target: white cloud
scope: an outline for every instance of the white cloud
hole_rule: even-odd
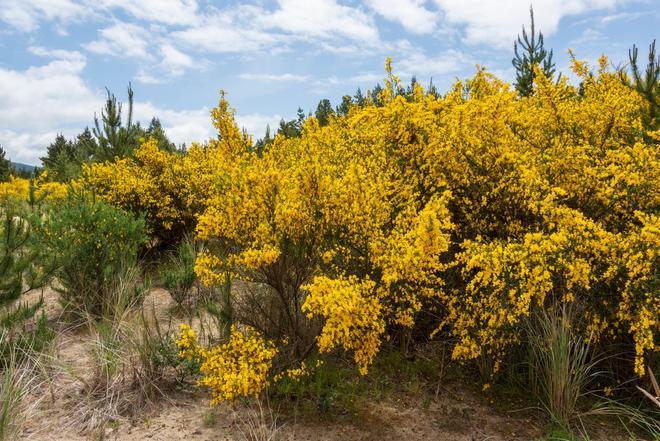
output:
[[[434,30],[437,19],[437,14],[425,8],[426,0],[366,0],[366,3],[376,12],[388,20],[400,23],[407,31],[420,34],[432,32]]]
[[[7,153],[7,158],[12,161],[32,165],[40,164],[40,157],[45,155],[46,147],[54,140],[57,135],[61,133],[66,137],[72,137],[78,132],[72,129],[68,130],[55,131],[35,132],[34,133],[0,129],[0,145],[4,148]]]
[[[348,82],[353,83],[358,83],[362,84],[365,83],[369,83],[369,86],[375,85],[377,82],[382,81],[385,76],[385,73],[379,73],[381,74],[373,73],[364,73],[355,75],[348,78]]]
[[[143,121],[149,121],[153,116],[157,116],[161,122],[166,133],[171,140],[177,144],[185,143],[189,145],[193,142],[204,142],[217,136],[217,132],[212,123],[209,108],[205,107],[191,110],[175,110],[159,107],[149,102],[136,102],[134,106],[134,112],[137,119]],[[235,116],[238,126],[244,129],[256,139],[263,137],[267,124],[270,124],[272,134],[281,119],[281,115],[266,115],[259,113],[239,114]]]
[[[175,42],[182,43],[199,50],[214,53],[237,53],[258,51],[270,47],[276,43],[284,40],[281,36],[258,29],[253,26],[254,15],[246,19],[245,15],[260,14],[260,10],[250,7],[230,12],[220,12],[203,17],[197,25],[173,33],[172,37]]]
[[[143,28],[134,24],[123,22],[116,22],[116,23],[99,31],[100,38],[89,43],[83,46],[90,51],[99,54],[111,55],[125,57],[150,58],[148,50],[149,33]]]
[[[215,130],[212,125],[209,108],[205,108],[190,110],[175,110],[159,107],[150,102],[138,102],[134,103],[134,114],[136,119],[142,121],[149,121],[153,116],[158,117],[166,133],[171,140],[177,144],[186,143],[188,145],[193,142],[203,142],[215,135]]]
[[[87,62],[82,59],[56,59],[43,66],[31,67],[23,71],[9,70],[0,68],[0,100],[4,105],[4,109],[0,114],[0,127],[7,127],[14,130],[23,129],[43,129],[89,119],[94,110],[98,108],[101,101],[88,87],[80,76]]]
[[[601,24],[605,26],[617,21],[630,21],[643,15],[643,12],[633,12],[635,13],[627,12],[622,12],[624,13],[619,13],[605,16],[601,18]]]
[[[4,21],[9,26],[25,32],[30,32],[36,30],[39,26],[39,22],[44,20],[65,22],[74,19],[82,17],[89,14],[90,10],[83,4],[70,0],[3,0],[0,6],[0,21]]]
[[[188,55],[182,52],[170,44],[165,44],[160,47],[160,52],[162,57],[161,66],[171,74],[176,76],[181,75],[184,71],[186,69],[194,68],[196,65],[193,59]]]
[[[68,137],[73,137],[92,122],[93,115],[103,107],[105,98],[101,91],[91,89],[81,77],[86,65],[85,56],[75,51],[48,50],[40,47],[31,47],[31,52],[37,55],[56,58],[45,65],[31,67],[24,70],[15,70],[0,68],[0,101],[6,106],[0,114],[0,143],[12,160],[29,164],[38,164],[40,156],[44,155],[47,147],[59,132]],[[193,110],[174,110],[158,107],[148,102],[136,101],[134,107],[136,120],[147,122],[154,116],[159,116],[168,135],[176,143],[203,141],[215,135],[208,108]],[[256,128],[255,118],[248,114],[245,125],[250,129]]]
[[[252,135],[254,140],[256,140],[264,136],[266,130],[266,126],[269,125],[271,136],[275,133],[282,117],[278,114],[272,115],[266,115],[259,113],[250,113],[252,114],[236,115],[236,119],[238,126],[244,128],[248,133]]]
[[[183,25],[195,23],[198,19],[197,14],[198,6],[196,0],[142,0],[138,1],[132,0],[100,0],[98,5],[107,9],[120,8],[124,10],[136,18],[151,22],[158,22],[173,25]]]
[[[38,54],[57,58],[44,65],[31,67],[22,71],[0,68],[0,100],[5,106],[0,115],[0,142],[6,149],[10,158],[16,161],[35,164],[55,135],[60,132],[71,135],[90,123],[93,113],[102,106],[103,99],[89,88],[80,76],[86,65],[84,57],[77,52],[59,51],[50,51],[34,47],[31,52]]]
[[[289,73],[279,74],[270,74],[248,73],[239,74],[239,78],[247,80],[255,81],[270,82],[304,82],[308,80],[310,76],[302,75],[298,75]]]
[[[426,76],[439,77],[446,74],[457,73],[466,68],[475,64],[471,57],[461,52],[452,49],[430,56],[423,52],[418,50],[408,52],[400,61],[393,59],[394,71],[402,76]]]
[[[566,16],[581,14],[592,10],[612,8],[623,0],[532,0],[506,0],[494,1],[472,0],[434,0],[445,13],[445,19],[449,24],[458,25],[465,25],[465,38],[468,43],[473,44],[483,43],[502,48],[510,48],[523,25],[529,27],[529,7],[531,2],[534,8],[536,29],[541,31],[547,36],[554,34],[557,30],[561,19]]]
[[[143,69],[140,69],[134,78],[137,82],[144,84],[162,84],[166,82],[165,78],[155,76],[148,73]]]
[[[272,13],[263,15],[258,19],[259,23],[270,28],[280,29],[295,36],[310,38],[310,37],[333,38],[338,36],[366,43],[376,43],[379,38],[378,30],[370,16],[358,8],[338,4],[336,0],[278,0],[279,8]]]
[[[72,51],[57,49],[49,49],[39,46],[29,46],[28,51],[34,55],[40,56],[42,57],[53,58],[62,60],[79,61],[85,62],[86,60],[85,56],[78,51]]]

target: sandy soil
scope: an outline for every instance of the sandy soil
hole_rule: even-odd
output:
[[[164,395],[132,417],[118,419],[93,432],[82,433],[76,413],[83,396],[83,383],[91,368],[88,329],[81,327],[77,329],[61,329],[55,346],[54,359],[59,367],[48,374],[49,379],[33,397],[35,408],[23,432],[22,439],[63,441],[68,440],[200,440],[248,440],[242,433],[255,415],[254,411],[244,408],[233,409],[227,406],[211,409],[208,405],[208,395],[192,386],[165,391]],[[330,418],[303,416],[282,412],[277,416],[278,440],[406,440],[453,440],[462,441],[531,440],[543,435],[542,423],[529,412],[516,411],[516,407],[503,404],[491,405],[483,395],[469,392],[467,387],[449,384],[440,389],[435,400],[407,394],[397,399],[386,398],[379,401],[365,401],[357,415],[341,415]],[[154,309],[159,316],[166,317],[171,303],[168,293],[161,289],[154,289],[145,301],[145,307]],[[50,319],[56,323],[61,310],[54,292],[45,292],[46,310]]]

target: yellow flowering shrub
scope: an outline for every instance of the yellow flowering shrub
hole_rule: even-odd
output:
[[[399,97],[391,107],[365,109],[366,115],[350,113],[348,120],[322,129],[312,117],[305,123],[302,137],[295,139],[276,138],[272,146],[261,157],[248,152],[242,155],[226,191],[217,193],[199,219],[197,230],[200,239],[221,245],[222,253],[212,248],[198,259],[196,270],[204,282],[211,283],[221,278],[223,271],[231,271],[255,281],[267,283],[280,293],[284,309],[294,305],[295,310],[285,316],[293,330],[289,336],[295,341],[304,338],[296,327],[300,320],[296,315],[303,304],[306,315],[324,317],[326,322],[318,341],[323,350],[329,350],[336,344],[354,352],[363,373],[378,350],[386,324],[411,327],[426,298],[437,297],[438,272],[445,267],[439,256],[449,248],[450,215],[447,206],[450,196],[441,182],[431,182],[416,169],[428,139],[417,139],[421,129],[406,118],[411,104],[420,109],[433,102],[430,98],[412,104]],[[339,323],[361,315],[361,323]],[[325,279],[314,279],[313,275],[321,270]],[[349,296],[358,303],[343,306]],[[302,284],[308,284],[309,295],[306,299]],[[413,122],[421,127],[427,121],[423,118]],[[370,279],[379,289],[367,289]],[[327,309],[326,300],[338,310]],[[359,312],[362,307],[369,308],[370,313]]]
[[[58,201],[67,197],[69,190],[69,185],[65,183],[55,182],[48,182],[45,171],[37,179],[32,181],[34,192],[34,196],[37,201]],[[10,198],[26,200],[30,199],[30,190],[31,180],[12,176],[9,181],[0,183],[0,199]]]
[[[521,99],[511,86],[480,68],[472,78],[458,82],[442,97],[425,94],[419,83],[406,98],[397,93],[401,86],[388,59],[387,76],[379,105],[354,106],[322,128],[314,118],[306,119],[300,138],[277,137],[261,155],[252,151],[251,139],[238,129],[224,94],[211,116],[220,136],[179,156],[159,152],[147,141],[132,160],[90,167],[84,177],[101,196],[131,209],[145,211],[152,224],[165,230],[179,224],[196,225],[196,234],[207,246],[196,262],[196,273],[207,285],[223,281],[227,273],[267,286],[277,295],[279,310],[262,322],[278,322],[277,331],[265,337],[289,337],[297,357],[309,353],[310,340],[323,352],[340,347],[352,352],[361,373],[366,373],[382,342],[412,328],[454,341],[453,357],[459,361],[489,356],[497,367],[509,348],[519,342],[524,320],[536,309],[577,302],[583,312],[574,326],[599,341],[614,340],[631,344],[631,367],[642,376],[647,355],[660,349],[660,302],[658,298],[658,208],[660,204],[660,134],[647,132],[642,122],[648,103],[608,69],[607,59],[601,58],[593,74],[585,63],[574,60],[573,67],[581,86],[571,85],[566,77],[555,83],[537,72],[534,93]]]
[[[231,174],[225,171],[235,171],[235,159],[251,144],[251,139],[240,132],[236,125],[228,124],[229,119],[233,123],[233,110],[229,107],[223,93],[218,107],[212,111],[213,124],[219,131],[219,138],[210,140],[204,145],[193,144],[185,154],[167,152],[159,149],[155,139],[146,139],[131,157],[122,158],[114,162],[98,163],[84,165],[80,185],[94,193],[103,200],[124,209],[144,215],[151,234],[166,242],[174,241],[186,232],[192,232],[196,223],[196,218],[206,207],[211,196],[216,192],[215,187],[221,190],[226,183],[231,181]]]
[[[105,201],[126,210],[144,214],[150,233],[162,238],[183,230],[187,219],[184,205],[179,197],[182,184],[185,178],[176,179],[173,170],[181,159],[178,155],[160,150],[154,140],[150,139],[141,145],[135,152],[134,157],[126,157],[113,162],[87,164],[83,166],[81,185]]]
[[[19,199],[26,199],[29,197],[29,193],[30,181],[27,179],[19,178],[12,176],[9,181],[5,182],[0,182],[0,196],[4,199],[10,198]]]
[[[330,279],[326,277],[316,277],[312,285],[308,286],[310,293],[303,306],[303,311],[308,311],[308,317],[312,318],[313,314],[318,314],[325,318],[325,324],[317,343],[321,352],[326,352],[332,349],[337,345],[341,345],[345,349],[354,352],[354,359],[362,374],[366,374],[369,365],[379,349],[381,337],[385,330],[385,325],[382,318],[381,304],[373,293],[376,284],[368,280],[360,281],[354,276],[344,280]]]
[[[180,328],[180,337],[176,342],[180,349],[179,355],[183,358],[190,360],[194,359],[200,363],[200,370],[202,377],[197,384],[210,388],[212,395],[211,406],[227,401],[231,402],[240,397],[258,396],[268,385],[272,362],[277,353],[277,349],[252,329],[240,330],[236,327],[232,326],[228,342],[216,346],[205,348],[200,346],[195,333],[188,325],[182,324]]]

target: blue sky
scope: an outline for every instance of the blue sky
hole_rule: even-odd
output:
[[[93,122],[93,114],[102,108],[106,86],[124,100],[127,82],[134,84],[137,118],[145,122],[157,115],[175,142],[203,141],[214,135],[208,113],[217,102],[219,89],[225,89],[241,125],[256,136],[262,136],[267,123],[276,126],[280,118],[293,118],[298,107],[312,111],[321,98],[329,97],[334,104],[360,86],[364,92],[382,78],[385,56],[392,55],[396,72],[406,81],[414,74],[425,85],[431,77],[442,92],[458,77],[469,77],[480,63],[509,81],[514,75],[511,65],[513,41],[528,18],[529,0],[259,0],[243,1],[159,0],[0,0],[0,143],[13,161],[35,164],[58,132],[71,137]],[[615,64],[627,62],[627,50],[636,42],[645,58],[649,42],[657,37],[660,21],[660,0],[533,0],[537,25],[545,34],[546,46],[554,49],[558,70],[567,72],[569,47],[581,58],[592,61],[605,52]]]

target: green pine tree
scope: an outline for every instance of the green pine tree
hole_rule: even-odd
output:
[[[134,149],[138,147],[140,138],[144,134],[139,125],[133,123],[133,91],[129,82],[128,91],[128,108],[126,125],[123,124],[122,117],[122,103],[117,101],[116,97],[107,89],[107,98],[105,108],[101,112],[101,120],[95,115],[94,119],[95,125],[93,129],[93,133],[98,145],[94,157],[95,161],[102,162],[132,155]]]
[[[368,92],[368,99],[377,107],[381,107],[383,104],[381,100],[382,85],[381,87],[379,83],[374,87],[373,91]]]
[[[533,67],[538,65],[548,78],[552,78],[555,72],[555,65],[552,60],[553,52],[551,49],[548,53],[544,47],[544,39],[543,34],[539,31],[538,35],[536,34],[533,10],[530,6],[531,30],[531,34],[528,35],[523,24],[522,34],[514,44],[514,50],[515,56],[512,61],[512,63],[516,70],[516,80],[515,87],[521,96],[528,96],[533,92],[534,72]]]
[[[264,137],[256,141],[254,146],[254,150],[260,158],[268,148],[274,139],[271,137],[270,126],[271,125],[267,124],[265,133]]]
[[[13,168],[10,160],[6,158],[6,154],[4,149],[0,145],[0,182],[4,182],[8,181],[12,173]]]
[[[365,105],[367,99],[363,94],[359,86],[353,98],[353,102],[357,105],[361,107]]]
[[[414,97],[414,92],[417,81],[416,76],[413,75],[410,83],[406,90],[401,94],[409,101],[413,101]]]
[[[76,145],[73,141],[68,140],[60,133],[56,138],[47,148],[46,156],[40,158],[44,167],[48,172],[49,178],[53,180],[63,182],[79,176],[84,158],[77,150]]]
[[[427,91],[427,95],[430,95],[434,97],[434,98],[438,98],[440,95],[434,83],[433,84],[433,80],[431,77],[430,82]]]
[[[42,300],[29,304],[21,301],[21,297],[29,291],[44,286],[48,280],[48,273],[43,270],[44,256],[40,255],[39,247],[32,240],[32,227],[40,220],[34,209],[14,201],[3,201],[0,229],[0,330],[7,333],[25,321],[33,317],[42,304]],[[34,190],[31,186],[30,197],[30,206],[35,206]]]
[[[320,126],[323,127],[329,124],[331,116],[334,115],[334,110],[332,107],[331,102],[327,99],[322,99],[318,104],[315,112],[315,116],[318,121]]]
[[[176,145],[170,141],[165,132],[159,119],[155,117],[153,117],[147,129],[144,134],[144,138],[151,138],[155,139],[159,148],[160,149],[171,153],[176,151]]]
[[[649,45],[648,62],[646,69],[642,72],[638,63],[638,49],[634,44],[629,53],[629,57],[631,76],[622,75],[626,83],[646,99],[649,103],[649,115],[645,118],[645,122],[651,130],[657,130],[660,119],[660,55],[656,56],[655,45],[656,41],[655,40]]]
[[[302,131],[302,127],[306,118],[305,114],[302,108],[299,107],[297,111],[297,118],[292,120],[287,121],[283,119],[280,122],[277,132],[278,135],[281,135],[287,138],[292,138],[300,136]]]
[[[354,105],[353,98],[349,95],[344,95],[342,98],[342,102],[338,107],[337,105],[336,113],[340,115],[347,115],[349,111],[350,107]]]

